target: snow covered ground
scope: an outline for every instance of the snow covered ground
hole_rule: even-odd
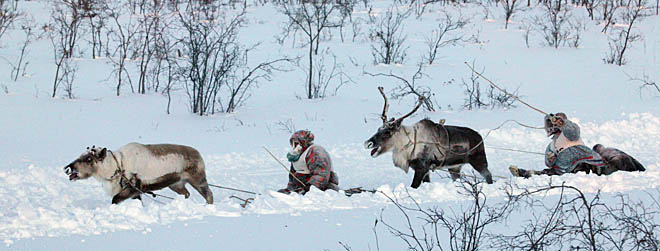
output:
[[[367,37],[343,44],[337,37],[320,44],[337,55],[338,62],[346,65],[345,71],[355,82],[342,87],[336,96],[311,101],[295,97],[303,94],[305,75],[301,70],[279,73],[252,91],[252,98],[235,113],[200,117],[189,113],[185,94],[181,89],[173,94],[172,114],[165,114],[167,98],[159,94],[131,94],[127,87],[119,98],[113,95],[114,82],[107,59],[80,58],[75,91],[77,99],[49,98],[54,71],[49,41],[41,39],[30,49],[28,74],[15,83],[8,77],[10,69],[0,62],[0,84],[8,90],[0,94],[0,238],[4,243],[0,249],[113,249],[117,248],[180,249],[312,250],[323,249],[340,250],[339,240],[359,250],[374,249],[373,223],[383,208],[391,208],[391,204],[383,195],[359,194],[349,198],[342,193],[313,190],[305,196],[277,194],[273,191],[286,186],[287,174],[261,147],[266,146],[284,159],[290,133],[283,124],[314,131],[317,144],[328,148],[342,187],[376,188],[385,193],[402,194],[413,178],[392,165],[390,153],[373,160],[362,144],[381,124],[382,98],[375,88],[380,85],[390,90],[399,84],[391,79],[364,75],[362,71],[396,73],[411,77],[425,48],[423,37],[440,17],[438,10],[445,8],[455,14],[456,8],[435,6],[419,19],[411,17],[406,23],[408,59],[404,65],[373,65]],[[485,140],[490,170],[498,177],[496,183],[484,189],[489,196],[499,197],[507,180],[522,185],[545,184],[549,178],[537,177],[527,180],[509,178],[507,167],[512,164],[534,169],[543,167],[542,156],[492,149],[488,146],[542,152],[549,141],[542,131],[524,128],[510,123],[495,131],[489,130],[512,118],[528,125],[541,126],[542,116],[521,105],[509,110],[462,110],[464,95],[461,80],[469,78],[470,71],[463,62],[473,62],[492,80],[509,89],[518,89],[523,98],[548,112],[564,112],[581,126],[582,136],[587,146],[599,143],[624,150],[646,165],[647,173],[616,173],[610,176],[571,174],[552,179],[579,187],[587,192],[626,193],[637,191],[656,191],[660,180],[660,93],[641,88],[629,77],[647,74],[657,82],[660,77],[660,16],[649,16],[637,26],[644,39],[630,47],[629,62],[625,67],[603,64],[601,59],[608,48],[606,36],[599,32],[603,25],[595,21],[588,22],[581,48],[552,48],[539,46],[541,38],[533,36],[530,49],[525,46],[519,24],[536,12],[520,12],[505,31],[500,7],[493,7],[487,20],[479,7],[469,6],[461,9],[471,22],[463,32],[479,36],[480,43],[468,43],[440,48],[439,60],[423,69],[428,76],[419,81],[431,88],[441,109],[435,112],[420,111],[406,120],[408,124],[425,117],[435,120],[446,119],[448,124],[467,126],[489,135]],[[205,158],[209,183],[258,192],[255,201],[246,208],[230,196],[248,197],[236,192],[214,189],[215,203],[207,206],[196,192],[187,201],[170,191],[159,191],[164,195],[176,197],[173,201],[165,199],[132,201],[113,206],[97,180],[71,182],[61,169],[91,145],[115,149],[129,142],[185,144],[197,148]],[[247,43],[263,42],[258,57],[270,57],[276,52],[285,55],[304,55],[305,50],[275,43],[274,37],[285,18],[269,6],[249,7],[249,23],[241,32],[241,39]],[[423,204],[446,207],[466,202],[446,173],[436,172],[431,183],[409,193]],[[0,55],[15,59],[22,39],[19,32],[11,31],[1,40]],[[19,7],[34,16],[39,23],[47,22],[48,1],[19,2]],[[398,116],[412,109],[414,98],[408,97],[400,101],[391,101],[390,114]],[[379,228],[380,244],[388,250],[401,250],[404,244]],[[381,11],[390,1],[376,1],[374,11]],[[365,18],[366,10],[357,9],[355,16]],[[577,7],[575,15],[585,15],[586,11]],[[385,216],[395,217],[392,210],[385,210]],[[472,169],[467,165],[462,172],[471,173]]]

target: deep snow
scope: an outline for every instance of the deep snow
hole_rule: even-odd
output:
[[[286,185],[286,172],[260,148],[266,146],[284,159],[289,133],[280,124],[289,121],[298,129],[308,128],[316,134],[316,143],[329,149],[342,187],[361,186],[399,195],[413,178],[392,165],[390,153],[373,160],[361,144],[379,127],[382,99],[375,88],[382,84],[388,91],[398,84],[390,79],[365,76],[361,72],[395,72],[409,77],[416,69],[415,64],[424,50],[423,36],[439,17],[436,7],[419,20],[411,17],[407,24],[409,58],[405,65],[372,65],[368,39],[342,43],[336,38],[320,43],[333,51],[355,82],[342,88],[336,96],[311,101],[295,98],[303,93],[304,74],[300,69],[276,74],[271,82],[265,82],[255,89],[246,105],[234,113],[200,117],[188,113],[186,95],[181,90],[174,94],[172,114],[165,114],[166,97],[159,94],[137,95],[126,88],[120,98],[113,95],[114,82],[107,59],[80,58],[75,100],[51,98],[48,92],[54,74],[49,42],[44,39],[36,42],[29,55],[28,75],[13,83],[8,77],[9,67],[0,67],[0,83],[7,86],[9,93],[0,93],[0,235],[6,249],[49,249],[53,247],[81,249],[142,246],[150,249],[229,248],[288,250],[294,247],[286,236],[306,236],[312,230],[323,237],[322,245],[302,249],[341,249],[335,242],[345,241],[359,249],[373,248],[373,222],[381,210],[391,204],[381,195],[360,194],[349,198],[340,193],[313,190],[306,196],[276,194],[272,192]],[[487,20],[474,5],[462,10],[473,19],[465,32],[478,35],[483,43],[444,47],[436,63],[425,68],[428,76],[420,81],[432,88],[441,109],[435,112],[419,112],[406,120],[408,124],[425,117],[435,120],[447,119],[447,124],[468,126],[485,135],[508,118],[539,127],[543,117],[521,105],[509,110],[462,111],[463,91],[460,81],[471,76],[463,61],[473,62],[492,80],[509,89],[518,88],[523,98],[548,112],[562,111],[581,126],[586,145],[598,143],[622,149],[647,165],[645,173],[618,173],[606,177],[572,174],[553,179],[577,186],[588,192],[629,193],[636,191],[656,191],[660,177],[660,117],[659,94],[639,86],[628,78],[645,73],[658,80],[660,66],[660,20],[658,16],[648,17],[638,25],[644,39],[631,47],[628,65],[621,67],[601,63],[608,44],[597,22],[588,22],[581,49],[539,47],[540,38],[532,38],[532,48],[526,48],[517,24],[534,13],[520,13],[505,31],[498,6]],[[160,198],[163,205],[148,199],[112,205],[96,180],[70,182],[61,169],[88,146],[95,145],[114,149],[133,141],[144,143],[173,143],[189,145],[199,149],[205,159],[210,183],[260,192],[254,203],[244,209],[229,195],[248,196],[214,188],[215,204],[208,206],[196,192],[187,201],[180,197],[173,201]],[[543,168],[541,156],[488,149],[492,146],[542,152],[549,140],[540,131],[507,124],[500,130],[492,131],[485,141],[490,169],[495,175],[510,177],[507,168],[512,163],[524,168]],[[272,7],[249,7],[249,25],[240,32],[245,43],[264,42],[256,58],[268,58],[281,54],[300,55],[305,49],[291,48],[290,42],[281,46],[273,41],[283,19]],[[431,177],[433,181],[410,193],[423,204],[449,206],[464,200],[456,191],[455,184],[441,171]],[[3,39],[0,55],[14,58],[21,38],[20,33],[10,32]],[[41,23],[47,21],[47,0],[19,3]],[[409,97],[400,101],[391,101],[390,114],[396,117],[412,108],[414,98]],[[497,197],[507,177],[485,188],[489,196]],[[544,184],[548,177],[536,177],[528,180],[512,179],[517,184]],[[397,241],[383,230],[380,239],[395,246]],[[388,1],[378,1],[374,10],[387,6]],[[364,17],[366,11],[360,8],[354,15]],[[174,196],[172,191],[160,191],[163,195]],[[349,57],[357,61],[359,66],[351,65]],[[471,167],[465,166],[463,173],[471,173]],[[289,231],[282,231],[282,225],[291,226]],[[575,9],[576,14],[583,15],[585,10]]]

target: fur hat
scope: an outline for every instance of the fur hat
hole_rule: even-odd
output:
[[[297,142],[297,143],[301,145],[303,149],[306,149],[313,144],[314,139],[314,135],[311,131],[307,130],[300,130],[293,133],[293,134],[290,139],[290,144],[292,145]]]
[[[559,119],[560,119],[564,122],[568,120],[566,114],[565,114],[561,112],[559,113],[546,115],[544,119],[544,125],[547,136],[550,136],[555,134],[561,131],[561,129],[557,126],[552,123],[552,118]]]

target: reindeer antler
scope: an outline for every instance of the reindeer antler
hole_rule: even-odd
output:
[[[419,96],[418,103],[412,111],[405,115],[399,118],[394,122],[395,124],[398,123],[402,122],[404,119],[410,116],[414,113],[420,108],[424,101],[424,97],[423,96]]]
[[[386,113],[389,107],[389,104],[385,93],[383,87],[378,87],[379,92],[380,92],[384,99],[384,106],[383,111],[381,117],[382,120],[384,124],[387,123],[387,117]]]

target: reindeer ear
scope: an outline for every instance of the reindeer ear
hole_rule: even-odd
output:
[[[97,157],[99,160],[103,160],[107,155],[107,148],[103,148],[100,152],[96,153],[98,154]]]

